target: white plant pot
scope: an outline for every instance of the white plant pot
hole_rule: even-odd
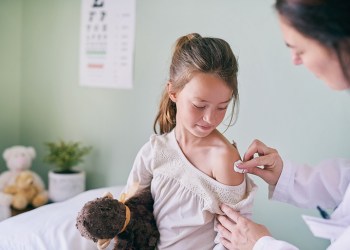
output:
[[[80,170],[80,172],[68,174],[57,173],[53,171],[49,171],[49,199],[54,202],[63,201],[76,195],[84,191],[85,191],[85,184],[86,176],[85,171]]]

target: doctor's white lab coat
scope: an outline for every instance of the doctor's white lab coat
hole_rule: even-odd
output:
[[[317,166],[312,167],[305,165],[297,165],[290,162],[284,161],[284,167],[280,178],[276,186],[269,186],[270,191],[269,195],[271,199],[295,205],[302,208],[312,208],[316,209],[318,205],[323,208],[335,209],[331,216],[330,220],[336,221],[345,226],[343,233],[338,238],[333,240],[331,244],[327,249],[332,250],[350,249],[350,160],[342,159],[335,159],[322,162]],[[298,248],[286,242],[277,240],[271,237],[262,237],[257,242],[252,250],[294,250]]]

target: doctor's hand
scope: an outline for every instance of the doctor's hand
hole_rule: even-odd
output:
[[[254,140],[247,150],[243,158],[243,162],[236,166],[241,169],[244,169],[244,173],[249,173],[260,177],[266,182],[271,185],[276,185],[281,174],[283,166],[283,162],[277,150],[266,146],[265,144],[258,140]],[[254,153],[258,153],[258,157],[254,157]]]
[[[222,237],[220,241],[227,249],[232,250],[251,250],[259,239],[264,236],[272,236],[264,225],[257,224],[250,220],[244,217],[238,212],[235,211],[231,208],[224,204],[220,206],[222,210],[227,216],[221,215],[218,216],[219,225],[218,223],[218,229]]]

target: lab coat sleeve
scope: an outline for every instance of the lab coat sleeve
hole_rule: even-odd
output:
[[[273,237],[268,236],[264,236],[257,241],[253,248],[253,250],[298,250],[298,248],[286,242],[274,239]]]
[[[328,250],[335,250],[344,249],[348,249],[350,245],[350,226],[348,227],[347,227],[345,231],[333,242],[332,243],[327,249]]]
[[[324,208],[334,209],[342,200],[350,181],[350,160],[346,159],[335,159],[321,162],[319,165],[313,167],[306,165],[298,165],[288,161],[284,161],[284,167],[277,185],[269,187],[269,196],[271,199],[295,205],[304,208],[314,208],[318,205]]]

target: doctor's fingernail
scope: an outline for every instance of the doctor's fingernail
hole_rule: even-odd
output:
[[[240,173],[245,173],[245,169],[240,169],[239,166],[242,162],[243,161],[239,160],[235,162],[234,165],[234,171]]]

